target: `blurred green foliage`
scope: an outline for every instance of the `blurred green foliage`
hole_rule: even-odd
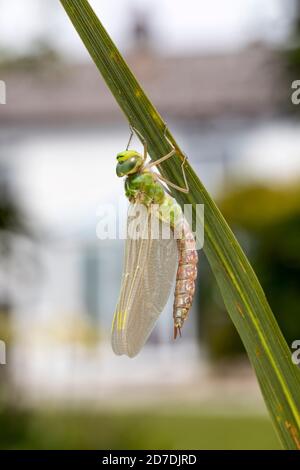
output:
[[[0,449],[108,449],[279,449],[280,445],[268,417],[224,416],[201,414],[201,410],[195,410],[188,414],[170,414],[164,413],[160,410],[146,412],[126,412],[110,414],[106,412],[66,412],[56,411],[37,413],[33,414],[29,423],[24,418],[24,414],[0,414]]]
[[[291,83],[296,80],[300,80],[300,0],[295,0],[294,5],[294,19],[292,31],[286,47],[281,50],[280,59],[284,68],[285,76],[285,87],[288,92],[289,96],[283,104],[284,109],[297,117],[298,117],[300,110],[300,105],[295,106],[290,98],[291,96]]]
[[[30,416],[29,412],[23,411],[16,411],[16,409],[6,405],[4,407],[2,403],[0,406],[0,449],[8,449],[21,446],[25,442],[28,437],[29,430]]]
[[[300,270],[300,252],[299,248],[300,232],[300,184],[295,186],[274,188],[258,186],[242,187],[226,194],[219,204],[224,215],[246,252],[261,282],[269,302],[285,337],[289,345],[296,339],[300,339],[300,318],[299,314],[300,294],[299,288]],[[205,265],[202,269],[201,284],[201,292],[200,305],[201,309],[200,324],[200,334],[207,346],[211,357],[216,359],[236,355],[242,353],[244,349],[234,328],[228,318],[216,286]]]
[[[57,50],[53,48],[52,44],[42,39],[35,41],[30,51],[24,54],[16,54],[16,52],[8,49],[4,49],[0,44],[0,70],[28,71],[31,72],[39,71],[48,66],[53,67],[61,64],[61,58]]]
[[[294,26],[291,39],[291,43],[287,51],[287,57],[290,70],[295,74],[300,73],[300,0],[295,0],[295,15]]]

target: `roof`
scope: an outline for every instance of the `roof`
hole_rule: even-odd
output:
[[[147,94],[157,107],[162,115],[180,118],[213,118],[223,116],[259,116],[265,114],[276,113],[282,100],[282,88],[281,65],[275,52],[261,46],[247,49],[236,53],[221,55],[182,57],[163,57],[149,53],[136,53],[127,58],[130,65]],[[51,66],[44,66],[36,70],[27,70],[16,69],[0,70],[1,79],[5,80],[7,87],[7,104],[0,107],[0,122],[45,122],[99,120],[114,120],[121,117],[118,106],[106,86],[93,63],[83,64],[68,64],[62,63]]]

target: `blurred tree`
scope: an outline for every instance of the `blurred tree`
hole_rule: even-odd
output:
[[[0,166],[0,229],[2,232],[17,233],[23,233],[27,232],[27,230],[22,211],[13,193],[13,189],[9,178],[9,174],[3,166]]]
[[[284,57],[287,69],[287,75],[289,83],[292,81],[300,79],[300,0],[295,0],[295,11],[294,26],[292,30],[290,41],[287,48],[284,52]],[[293,106],[289,109],[294,112],[299,112],[300,108],[299,106]]]
[[[300,339],[300,318],[299,314],[300,294],[299,288],[300,270],[300,253],[299,249],[300,229],[300,186],[273,189],[256,186],[240,188],[230,193],[220,201],[220,207],[230,225],[234,228],[235,232],[251,261],[264,289],[274,313],[289,345],[296,339]],[[200,318],[200,334],[207,345],[211,356],[217,358],[239,354],[243,351],[243,347],[226,312],[212,277],[204,273],[201,277],[203,295],[200,300],[201,313]],[[206,272],[207,267],[201,268]]]
[[[22,211],[14,194],[12,186],[10,182],[9,173],[2,164],[0,167],[0,271],[1,275],[0,294],[0,339],[6,343],[6,356],[8,357],[11,338],[10,315],[13,308],[14,300],[10,291],[7,287],[6,270],[9,262],[14,256],[14,238],[16,235],[29,234],[29,231],[26,225]],[[6,365],[0,366],[0,382],[1,390],[0,399],[6,399],[8,391],[10,388],[9,360]]]

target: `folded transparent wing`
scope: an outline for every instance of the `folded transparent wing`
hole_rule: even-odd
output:
[[[143,346],[148,338],[159,316],[166,304],[172,288],[177,266],[177,246],[171,230],[164,230],[164,223],[160,222],[161,226],[158,234],[153,238],[151,211],[147,211],[146,218],[147,223],[142,223],[143,236],[136,239],[127,236],[125,250],[124,268],[123,269],[121,290],[112,325],[112,347],[115,353],[119,355],[125,354],[130,357],[135,356]],[[129,215],[134,207],[130,206]],[[169,233],[169,238],[163,238]]]

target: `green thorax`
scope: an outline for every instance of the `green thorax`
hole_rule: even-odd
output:
[[[149,171],[142,171],[134,174],[130,175],[126,178],[125,185],[125,193],[131,202],[137,202],[148,206],[151,204],[162,204],[164,200],[165,196],[165,192],[163,188],[155,179],[154,175]]]
[[[172,225],[181,218],[181,209],[177,202],[167,194],[161,184],[156,181],[154,174],[149,171],[142,171],[128,176],[125,181],[125,193],[130,201],[142,204],[148,207],[152,204],[156,204],[159,205],[159,218],[167,222],[170,220]]]

